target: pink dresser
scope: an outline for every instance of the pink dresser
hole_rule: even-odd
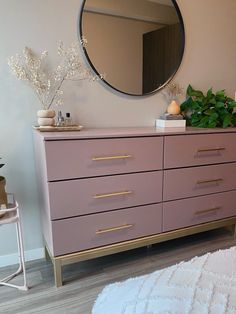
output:
[[[151,128],[127,129],[86,129],[79,132],[43,132],[35,131],[35,143],[36,163],[43,230],[45,245],[54,265],[56,285],[62,286],[62,266],[72,263],[159,242],[186,235],[236,223],[236,209],[234,205],[236,198],[236,130],[232,129],[218,130],[189,129],[180,133],[165,132]]]

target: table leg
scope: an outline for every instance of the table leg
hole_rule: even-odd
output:
[[[63,285],[62,278],[62,268],[60,260],[55,260],[53,261],[54,269],[54,273],[55,283],[56,287],[61,287]]]

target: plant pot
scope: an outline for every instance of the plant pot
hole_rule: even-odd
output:
[[[7,194],[5,190],[6,181],[5,178],[6,177],[0,176],[0,205],[3,204],[7,205]]]
[[[49,110],[50,109],[46,110],[39,110],[37,113],[38,121],[38,125],[41,126],[51,126],[55,125],[55,121],[54,119],[55,115],[55,111],[53,110]]]

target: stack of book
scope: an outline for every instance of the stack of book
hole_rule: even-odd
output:
[[[177,114],[177,115],[165,113],[160,118],[155,120],[155,126],[161,128],[181,128],[185,129],[186,125],[186,121],[181,114]]]

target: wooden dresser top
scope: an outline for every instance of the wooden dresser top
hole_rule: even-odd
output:
[[[34,132],[40,133],[40,137],[41,135],[44,140],[52,140],[75,139],[110,138],[128,137],[153,136],[167,136],[178,135],[201,134],[205,134],[228,133],[236,133],[236,128],[224,128],[226,129],[218,128],[210,129],[202,128],[198,128],[188,127],[184,130],[180,128],[174,128],[174,130],[170,129],[170,130],[166,129],[151,127],[138,127],[140,128],[135,127],[129,128],[121,127],[119,128],[84,128],[80,131],[55,132],[41,132],[37,130]]]

